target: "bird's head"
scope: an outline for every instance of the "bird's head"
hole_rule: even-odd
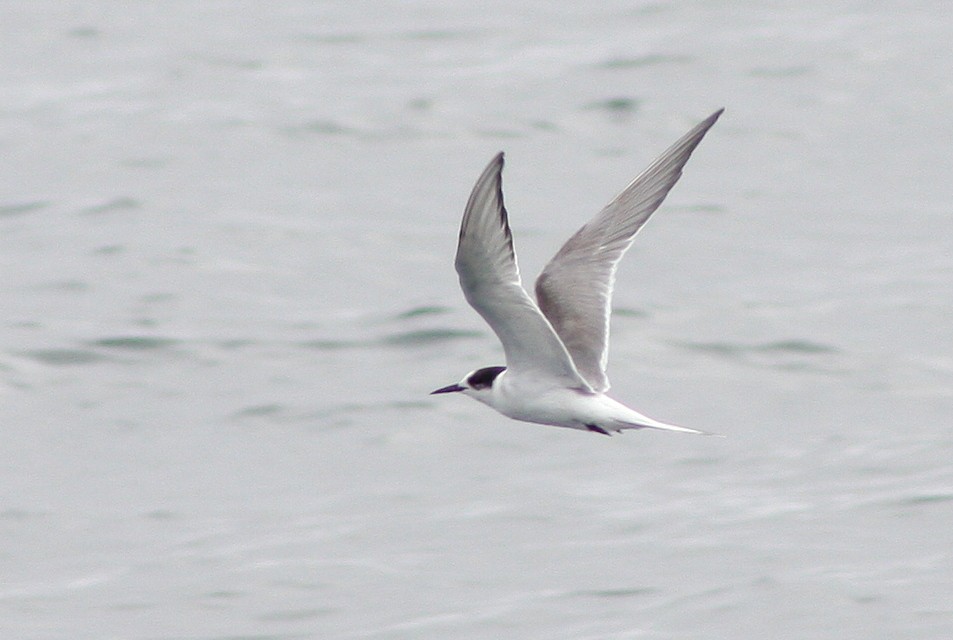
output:
[[[455,392],[461,392],[483,402],[487,402],[492,392],[493,385],[500,375],[507,368],[503,366],[492,366],[478,369],[469,373],[459,382],[433,391],[430,395]]]

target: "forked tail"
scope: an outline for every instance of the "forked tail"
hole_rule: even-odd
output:
[[[615,421],[615,430],[620,431],[630,429],[653,429],[717,437],[725,437],[723,435],[660,422],[647,418],[643,420],[630,422],[626,421]]]

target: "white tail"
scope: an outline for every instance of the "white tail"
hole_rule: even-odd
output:
[[[660,422],[647,418],[634,422],[616,421],[618,431],[629,429],[641,429],[646,428],[708,436],[720,437],[724,437],[723,435]]]

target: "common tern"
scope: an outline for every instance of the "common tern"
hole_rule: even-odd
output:
[[[591,431],[606,435],[628,429],[648,428],[709,435],[702,431],[660,422],[639,413],[606,395],[610,385],[606,373],[612,292],[617,265],[638,232],[673,187],[696,146],[721,115],[721,108],[689,131],[639,175],[597,215],[575,233],[550,260],[535,283],[536,303],[522,287],[502,192],[503,152],[497,154],[480,175],[467,202],[460,229],[455,265],[466,300],[483,317],[501,341],[507,365],[479,368],[467,374],[460,382],[434,390],[432,394],[461,392],[516,420]]]

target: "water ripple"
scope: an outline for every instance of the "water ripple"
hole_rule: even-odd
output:
[[[673,345],[688,350],[738,362],[748,365],[765,367],[783,370],[839,372],[838,365],[831,360],[842,355],[841,350],[833,346],[808,340],[798,339],[787,339],[754,344],[726,342],[672,342]]]
[[[83,208],[80,213],[84,215],[96,215],[134,210],[140,208],[140,202],[133,198],[125,196],[115,198],[102,203]]]
[[[74,349],[39,349],[24,352],[23,355],[37,362],[44,364],[58,366],[83,365],[106,360],[103,356],[91,351]]]
[[[448,313],[452,310],[448,307],[438,306],[419,306],[400,313],[395,317],[399,320],[404,320],[424,316],[439,315]]]
[[[0,205],[0,217],[10,217],[30,213],[47,207],[51,203],[44,201],[35,201],[31,202],[15,203],[10,204]]]
[[[417,330],[394,334],[384,337],[380,342],[385,345],[398,346],[415,346],[437,344],[460,339],[469,339],[481,336],[480,332],[451,329],[441,329]]]
[[[597,68],[617,70],[639,68],[669,64],[688,64],[694,62],[695,58],[686,55],[668,54],[650,54],[646,55],[633,57],[617,57],[606,60],[596,65]]]
[[[687,342],[675,343],[676,345],[690,350],[728,356],[741,356],[753,353],[789,353],[813,355],[818,354],[830,354],[839,352],[838,348],[806,340],[789,340],[775,341],[759,344],[750,344],[723,342]]]
[[[173,339],[150,336],[119,336],[102,338],[89,343],[90,346],[135,351],[143,351],[163,349],[174,345],[179,342]]]

